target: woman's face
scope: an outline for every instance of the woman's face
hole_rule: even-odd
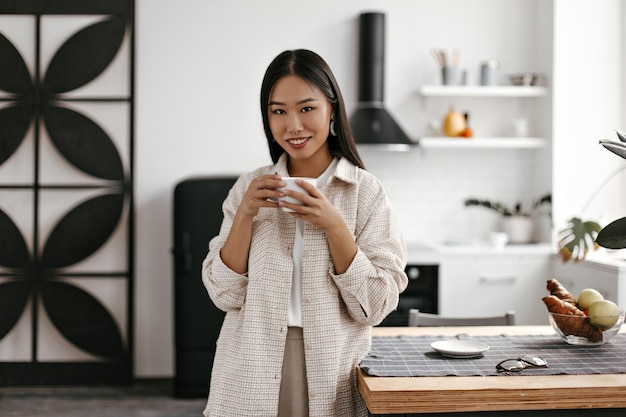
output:
[[[315,160],[329,164],[331,157],[327,142],[332,109],[332,105],[319,88],[308,83],[298,76],[290,75],[280,79],[275,83],[269,96],[268,117],[270,129],[275,140],[289,155],[291,162],[307,160]]]

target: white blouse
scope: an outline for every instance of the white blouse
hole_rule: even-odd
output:
[[[302,279],[302,246],[304,235],[304,220],[300,219],[296,219],[296,229],[293,247],[293,266],[294,264],[291,292],[289,303],[288,320],[288,326],[293,327],[302,327],[301,285]],[[336,167],[338,160],[334,159],[326,170],[316,179],[316,187],[321,188],[335,172]]]

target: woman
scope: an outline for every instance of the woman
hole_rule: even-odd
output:
[[[224,218],[219,235],[210,242],[209,253],[203,264],[203,281],[215,306],[227,312],[218,341],[205,416],[365,416],[367,412],[356,385],[356,366],[370,348],[371,326],[378,324],[397,306],[399,294],[409,282],[404,272],[406,249],[396,216],[379,181],[364,169],[348,124],[343,99],[331,70],[322,58],[307,49],[281,52],[268,67],[261,87],[261,108],[264,127],[273,164],[240,176],[223,204]],[[307,192],[279,191],[285,184],[280,177],[316,177],[316,186],[300,181],[296,182]],[[299,201],[302,205],[281,201],[287,195]]]

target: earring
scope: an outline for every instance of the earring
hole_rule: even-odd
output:
[[[331,113],[330,130],[330,134],[333,136],[337,136],[335,130],[335,117],[334,112],[332,115]]]

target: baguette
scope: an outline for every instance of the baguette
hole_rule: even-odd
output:
[[[577,300],[558,280],[554,279],[547,280],[547,290],[550,291],[550,294],[555,296],[558,298],[575,306],[577,305]]]
[[[589,321],[586,315],[576,305],[561,299],[554,295],[548,295],[542,299],[550,312],[557,314],[552,316],[560,330],[564,333],[565,336],[570,335],[578,336],[586,338],[591,342],[600,342],[603,338],[601,330],[593,326]]]

